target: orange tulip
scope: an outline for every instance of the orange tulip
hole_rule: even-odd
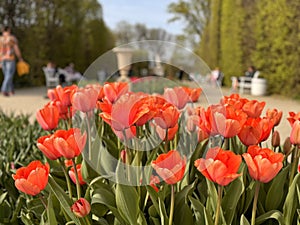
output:
[[[215,147],[208,150],[205,160],[204,158],[197,159],[194,164],[201,173],[208,179],[224,187],[242,174],[237,174],[239,168],[242,161],[241,156],[235,154],[231,151],[225,151],[219,147]]]
[[[243,105],[242,109],[249,117],[256,118],[260,116],[264,107],[266,103],[264,102],[259,102],[256,100],[252,100],[247,102]]]
[[[113,104],[115,102],[123,95],[127,93],[128,93],[129,89],[128,83],[119,82],[115,82],[113,83],[105,83],[103,87],[103,92],[105,96],[105,97],[109,102]]]
[[[287,119],[292,127],[293,125],[296,120],[300,120],[300,112],[296,113],[292,112],[289,112],[289,117]]]
[[[54,146],[61,155],[68,159],[71,159],[80,155],[84,148],[86,141],[87,136],[85,132],[82,135],[80,129],[76,128],[72,128],[68,130],[59,130],[57,131],[53,134],[54,138],[54,143],[53,141]]]
[[[282,111],[278,111],[277,109],[268,109],[266,112],[266,117],[271,119],[273,121],[274,125],[275,126],[279,125],[280,122],[282,117]]]
[[[156,124],[162,128],[166,129],[171,128],[172,128],[178,124],[179,112],[176,107],[171,104],[167,103],[161,107],[156,114],[156,116],[154,119]]]
[[[75,91],[71,94],[71,102],[75,110],[78,110],[84,112],[89,112],[95,109],[97,100],[98,98],[99,91],[94,88],[90,87],[86,88],[80,88]]]
[[[40,193],[46,186],[48,182],[48,177],[50,168],[48,163],[44,164],[37,160],[32,162],[26,167],[19,168],[16,172],[16,174],[12,175],[14,180],[15,180],[15,185],[17,189],[29,195],[35,196],[36,195]]]
[[[140,118],[149,112],[149,108],[145,107],[141,107],[143,106],[139,100],[143,97],[139,94],[137,93],[134,93],[130,94],[126,94],[121,96],[118,101],[113,104],[111,110],[111,112],[103,112],[99,114],[103,120],[109,124],[114,130],[118,131],[122,131],[129,128],[135,124]]]
[[[36,114],[36,118],[38,122],[44,130],[52,130],[56,128],[58,124],[59,120],[59,111],[57,107],[56,106],[49,103],[48,104],[44,106],[44,108],[39,110]]]
[[[79,165],[76,165],[76,168],[78,176],[79,184],[82,185],[86,184],[86,183],[83,178],[81,172],[81,164],[77,164]],[[69,175],[71,179],[73,182],[74,183],[76,184],[76,179],[74,167],[71,167],[71,168],[68,173],[69,173]]]
[[[60,85],[53,89],[49,89],[47,93],[50,100],[55,101],[60,101],[62,105],[67,107],[70,106],[71,106],[71,101],[70,96],[72,91],[73,92],[76,88],[77,90],[77,86],[75,85],[68,86],[63,88],[63,87]]]
[[[165,140],[166,138],[166,131],[168,131],[167,140],[168,141],[173,140],[178,130],[178,124],[176,124],[173,128],[165,129],[161,128],[160,126],[156,126],[156,131],[159,136],[161,140]]]
[[[71,211],[78,217],[80,217],[80,218],[85,216],[88,215],[91,209],[90,203],[85,199],[83,198],[81,198],[75,202],[71,207]]]
[[[296,120],[293,125],[292,128],[292,130],[290,136],[290,140],[291,144],[298,145],[300,145],[300,120]]]
[[[251,177],[255,180],[257,180],[264,183],[267,183],[275,177],[281,169],[283,165],[282,162],[284,158],[283,154],[274,152],[270,149],[266,148],[260,148],[259,146],[253,145],[255,146],[249,146],[247,151],[248,152],[243,154],[243,157],[246,162]]]
[[[42,151],[45,156],[51,160],[55,160],[61,157],[62,157],[62,155],[54,146],[54,136],[52,135],[45,135],[47,136],[43,136],[39,138],[38,137],[37,143],[37,147]]]
[[[164,93],[164,97],[167,101],[175,106],[180,110],[184,108],[185,106],[189,101],[189,96],[186,92],[182,87],[175,87],[173,88],[165,88]]]
[[[174,184],[181,180],[183,178],[185,170],[186,164],[186,157],[181,157],[178,151],[174,150],[170,150],[168,153],[159,155],[157,159],[153,161],[152,162],[152,166],[155,170],[158,175],[168,184]]]
[[[188,94],[189,98],[189,101],[192,102],[197,102],[199,97],[202,92],[202,89],[200,88],[196,88],[182,87],[184,91]]]

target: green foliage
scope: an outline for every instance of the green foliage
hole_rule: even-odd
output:
[[[16,77],[16,84],[20,86],[25,85],[39,85],[44,84],[44,75],[41,68],[46,65],[47,61],[52,60],[60,67],[64,67],[70,62],[74,62],[76,68],[75,69],[83,73],[90,64],[99,56],[108,50],[114,47],[114,38],[112,34],[105,24],[102,17],[102,8],[97,0],[85,0],[81,1],[73,0],[61,0],[45,1],[35,0],[30,2],[23,0],[18,0],[13,3],[10,1],[0,1],[0,15],[3,19],[3,24],[12,26],[12,30],[18,40],[24,59],[31,65],[31,70],[29,75],[22,77]]]

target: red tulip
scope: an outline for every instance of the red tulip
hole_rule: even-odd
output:
[[[95,89],[91,87],[87,87],[89,88],[80,88],[75,91],[71,94],[71,102],[74,108],[75,109],[84,112],[89,112],[95,109],[97,100],[98,98],[98,90]]]
[[[75,202],[71,207],[71,211],[78,217],[83,217],[89,214],[89,213],[91,209],[90,203],[85,199],[83,198],[81,198]]]
[[[78,176],[79,184],[82,185],[86,184],[86,183],[83,179],[81,172],[81,164],[77,164],[79,165],[76,165],[76,168]],[[71,168],[68,173],[69,173],[69,175],[71,179],[73,182],[74,183],[76,184],[76,177],[74,167],[71,167]]]
[[[37,147],[42,151],[45,156],[51,160],[55,160],[61,157],[62,157],[62,155],[54,146],[54,136],[52,135],[45,135],[47,136],[43,136],[39,138],[38,137],[37,143]]]
[[[292,130],[290,136],[290,140],[291,144],[298,145],[300,145],[300,120],[296,120],[293,125],[292,128]]]
[[[235,154],[231,151],[225,151],[219,147],[215,147],[208,150],[205,160],[204,158],[197,159],[194,164],[201,173],[208,179],[224,187],[242,174],[237,174],[239,168],[242,161],[241,156]]]
[[[40,193],[46,186],[48,182],[48,177],[50,168],[48,163],[44,164],[37,160],[32,162],[26,167],[19,168],[16,172],[16,174],[12,175],[14,180],[15,180],[15,185],[17,189],[29,195],[35,196],[36,195]]]
[[[86,141],[86,137],[87,137],[86,133],[82,134],[81,133],[80,129],[76,128],[72,128],[68,130],[59,130],[54,133],[54,146],[61,155],[68,159],[71,159],[80,155],[84,148]]]
[[[170,150],[168,153],[159,155],[157,159],[153,161],[152,162],[152,166],[155,170],[158,175],[168,184],[174,184],[181,180],[183,178],[185,170],[186,164],[186,157],[181,157],[178,151],[174,150]]]
[[[38,122],[44,130],[52,130],[56,128],[58,124],[59,120],[59,111],[57,107],[49,103],[48,104],[44,106],[44,108],[39,110],[36,114],[36,118]]]
[[[257,180],[264,183],[267,183],[275,177],[281,169],[283,165],[282,162],[284,158],[283,154],[274,152],[270,149],[266,148],[259,148],[261,147],[254,145],[256,146],[249,146],[247,151],[248,152],[243,154],[243,158],[245,159],[251,177],[255,180]]]

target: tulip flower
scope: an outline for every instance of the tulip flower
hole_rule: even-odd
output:
[[[159,188],[155,185],[161,182],[160,181],[160,180],[158,176],[151,175],[150,180],[150,185],[157,193],[159,190]]]
[[[278,111],[277,109],[268,109],[266,112],[266,117],[271,119],[273,121],[274,125],[275,126],[279,125],[280,122],[282,117],[282,111]]]
[[[208,179],[220,185],[221,186],[225,186],[241,175],[237,173],[241,163],[242,159],[240,155],[236,155],[231,151],[226,151],[218,147],[216,147],[208,150],[205,158],[201,158],[196,160],[194,164],[201,173]]]
[[[250,175],[254,180],[257,180],[263,183],[267,183],[275,177],[281,169],[283,165],[282,163],[284,156],[280,153],[276,153],[270,149],[266,148],[260,148],[259,146],[253,145],[254,146],[249,146],[247,152],[242,155],[247,164]]]
[[[114,130],[119,131],[124,131],[124,130],[129,128],[135,124],[140,118],[149,112],[149,108],[146,107],[142,107],[140,100],[142,96],[138,94],[126,94],[122,96],[121,96],[118,101],[113,104],[110,113],[109,111],[100,113],[100,117],[111,126]]]
[[[182,87],[175,87],[173,88],[165,88],[164,93],[164,97],[167,101],[175,106],[180,110],[184,108],[185,106],[189,101],[189,96],[186,92]]]
[[[85,199],[83,198],[81,198],[75,202],[71,207],[71,211],[78,217],[84,217],[89,214],[89,213],[91,209],[90,203]]]
[[[62,155],[54,146],[54,136],[52,135],[45,135],[47,136],[43,136],[39,138],[38,137],[37,143],[37,147],[42,151],[45,156],[51,160],[55,160],[61,157],[62,157]]]
[[[161,140],[165,140],[166,138],[166,132],[168,132],[167,136],[167,140],[165,141],[168,141],[173,140],[178,130],[178,124],[176,124],[173,128],[165,129],[161,128],[160,126],[156,126],[156,131],[159,136]]]
[[[85,145],[87,136],[85,132],[82,135],[80,129],[76,128],[72,128],[68,130],[59,130],[54,133],[54,143],[53,141],[54,146],[61,155],[68,159],[71,159],[80,155]]]
[[[76,164],[76,168],[78,176],[79,184],[82,185],[86,184],[86,183],[83,179],[81,172],[81,164],[78,164],[77,166]],[[70,171],[69,169],[69,175],[74,184],[76,184],[76,177],[74,169],[74,167],[71,167]]]
[[[159,155],[157,159],[153,161],[152,162],[152,166],[155,170],[158,175],[168,184],[174,184],[181,180],[183,178],[185,170],[186,164],[186,157],[181,157],[178,151],[174,150],[171,150],[167,153]]]
[[[50,168],[48,163],[44,164],[37,160],[32,162],[26,167],[19,168],[16,172],[16,174],[12,175],[14,180],[15,180],[15,185],[17,189],[29,195],[35,196],[36,195],[40,193],[46,186],[48,182],[48,177]]]
[[[67,107],[71,106],[71,101],[70,96],[73,91],[77,89],[77,86],[75,85],[68,86],[63,88],[62,86],[58,85],[57,87],[53,89],[49,89],[47,93],[48,96],[50,100],[55,101],[60,101],[63,106]]]
[[[189,98],[189,101],[192,102],[197,102],[199,97],[202,92],[202,89],[200,88],[196,88],[182,87],[184,91],[188,94]]]
[[[292,128],[292,130],[290,136],[290,140],[291,144],[298,145],[300,145],[300,120],[296,120],[293,125]]]
[[[156,124],[162,128],[166,129],[175,127],[178,122],[179,114],[180,116],[179,112],[176,107],[171,104],[168,103],[164,105],[158,111],[155,118],[154,119]]]
[[[274,134],[273,132],[271,143],[274,148],[278,147],[279,145],[280,147],[280,135],[278,131],[274,131]]]
[[[289,117],[287,119],[291,126],[293,126],[294,122],[298,120],[300,120],[300,112],[297,113],[293,112],[289,112]]]
[[[86,113],[91,111],[96,108],[96,104],[98,97],[98,90],[95,89],[91,87],[87,88],[80,88],[75,91],[71,94],[71,102],[74,108],[75,109]]]
[[[36,118],[38,122],[44,130],[52,130],[56,128],[58,124],[59,120],[59,111],[57,107],[51,104],[48,104],[44,106],[44,108],[39,110],[36,114]]]
[[[247,102],[243,105],[242,109],[249,117],[256,118],[260,116],[264,108],[266,103],[264,102],[259,102],[256,100],[252,100]]]
[[[103,92],[106,99],[112,104],[118,100],[122,95],[126,94],[129,90],[129,88],[128,83],[118,82],[114,82],[112,83],[105,83],[103,87]]]

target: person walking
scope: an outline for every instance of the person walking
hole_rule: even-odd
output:
[[[15,59],[17,56],[19,61],[23,61],[20,49],[19,48],[17,39],[11,34],[11,30],[9,26],[5,26],[2,31],[2,36],[0,36],[0,58],[4,79],[2,83],[1,90],[2,94],[7,97],[14,94],[13,83],[13,79],[16,68],[16,59]]]

